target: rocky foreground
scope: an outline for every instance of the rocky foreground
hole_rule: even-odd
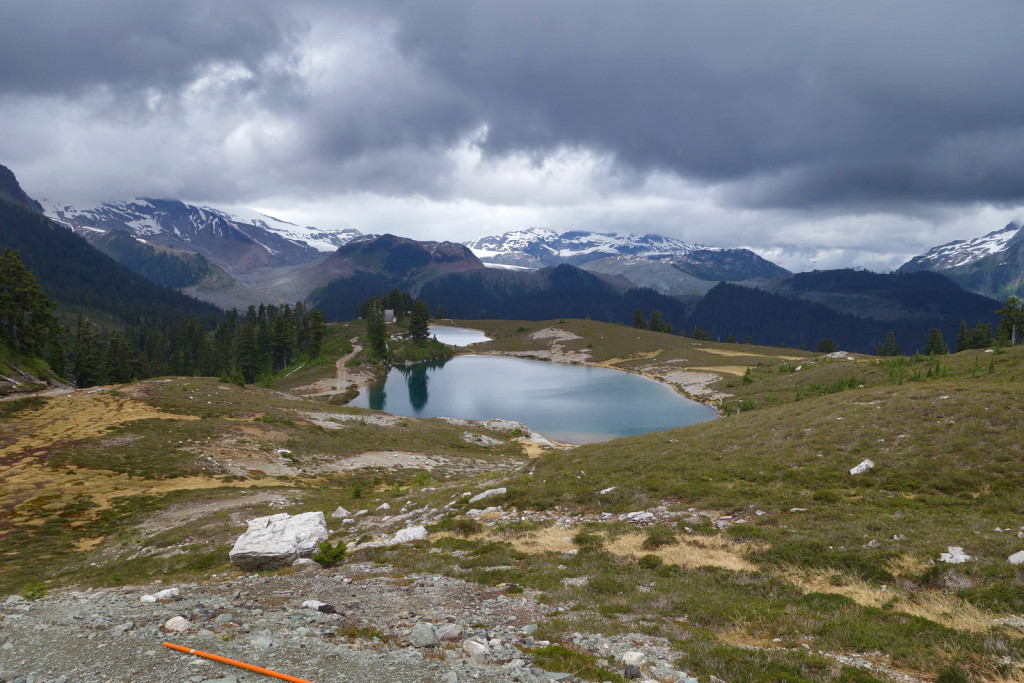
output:
[[[12,595],[0,607],[0,681],[25,683],[82,682],[222,683],[273,680],[267,676],[163,647],[165,640],[315,682],[516,681],[578,680],[565,673],[545,671],[535,666],[529,650],[549,644],[536,638],[537,623],[558,610],[536,602],[534,595],[509,593],[508,587],[490,588],[438,575],[395,577],[390,567],[361,562],[327,570],[312,565],[280,574],[219,576],[201,584],[159,585],[57,592],[32,602]],[[671,666],[671,654],[664,641],[637,633],[611,637],[574,634],[573,646],[605,660],[609,669],[638,678],[651,675],[666,681],[696,681]]]

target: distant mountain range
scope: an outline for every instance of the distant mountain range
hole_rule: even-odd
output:
[[[934,270],[976,290],[1020,291],[1022,228],[1016,223],[981,239],[941,246],[909,262],[895,276],[848,270],[793,274],[747,250],[692,244],[657,235],[622,235],[530,229],[474,240],[465,245],[451,242],[426,242],[393,235],[362,235],[352,229],[337,233],[296,225],[254,212],[233,212],[171,200],[141,199],[85,209],[51,204],[45,209],[51,217],[136,274],[226,308],[303,300],[322,309],[329,319],[352,319],[360,302],[397,287],[425,300],[433,311],[443,306],[448,316],[517,318],[586,317],[631,325],[636,308],[648,317],[655,308],[679,331],[699,325],[719,339],[752,337],[755,342],[811,347],[827,335],[849,350],[871,352],[891,330],[908,352],[921,345],[929,326],[953,335],[959,323],[992,322],[999,302],[968,293],[941,276],[912,271]],[[41,273],[41,281],[57,282],[62,268],[82,273],[51,292],[61,303],[77,302],[75,289],[92,269],[115,270],[81,248],[55,247],[54,226],[6,168],[0,167],[0,201],[7,209],[3,246],[24,244],[30,255],[25,264]],[[124,287],[143,290],[123,280],[103,297],[116,298]],[[131,310],[116,317],[143,319],[144,311]],[[184,298],[172,304],[182,310],[192,307]]]
[[[537,268],[567,264],[579,266],[594,272],[625,276],[639,286],[649,286],[668,294],[688,295],[705,292],[718,281],[780,276],[789,272],[746,249],[734,249],[687,243],[680,240],[659,235],[624,235],[576,231],[558,234],[552,230],[533,228],[476,239],[465,243],[485,264]],[[691,277],[680,279],[679,274]]]
[[[897,272],[904,273],[926,270],[942,274],[969,291],[1004,300],[1010,296],[1024,296],[1024,223],[1013,222],[1001,229],[970,240],[959,240],[935,247],[923,254],[915,257],[899,268]]]

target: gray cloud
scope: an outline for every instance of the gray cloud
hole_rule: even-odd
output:
[[[1024,204],[1024,90],[1018,86],[1024,5],[1004,0],[978,5],[946,0],[840,3],[651,0],[643,3],[579,0],[337,2],[325,0],[167,0],[160,2],[6,0],[0,4],[0,113],[7,134],[0,141],[0,159],[43,196],[101,200],[143,194],[296,208],[307,202],[316,216],[351,210],[337,222],[359,228],[360,216],[377,230],[396,220],[393,231],[435,238],[446,222],[464,237],[545,222],[548,227],[659,232],[717,244],[748,246],[798,262],[888,264],[942,241],[1001,227],[972,221],[1004,220]],[[887,237],[901,254],[885,254],[877,236]]]
[[[0,72],[0,91],[9,94],[68,94],[101,84],[118,90],[177,88],[192,81],[206,64],[218,62],[238,62],[256,71],[268,53],[285,49],[302,29],[302,22],[286,15],[278,3],[262,0],[219,0],[215,2],[193,2],[189,0],[162,0],[158,2],[123,2],[116,0],[91,0],[87,2],[68,2],[64,0],[7,0],[0,5],[0,62],[6,66]]]

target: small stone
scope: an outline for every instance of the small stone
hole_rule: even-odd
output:
[[[629,665],[633,665],[639,668],[643,666],[646,662],[646,657],[643,652],[632,651],[621,654],[620,661],[624,664]]]
[[[875,467],[875,463],[869,459],[865,459],[860,463],[849,471],[851,475],[858,475],[863,473]]]
[[[1008,557],[1008,562],[1013,565],[1018,565],[1024,563],[1024,551],[1020,551],[1013,554]]]
[[[417,648],[434,647],[438,645],[439,641],[437,634],[431,624],[420,622],[414,625],[409,636],[409,641],[412,646]]]
[[[332,518],[345,519],[351,517],[351,513],[342,506],[338,506],[335,511],[331,514]]]
[[[442,641],[452,641],[456,640],[461,636],[463,631],[462,627],[457,624],[444,624],[435,630],[437,638]]]
[[[189,620],[181,616],[176,616],[167,620],[163,625],[163,629],[168,632],[182,632],[188,629],[190,625]]]
[[[468,655],[472,656],[477,654],[485,656],[488,651],[487,645],[478,641],[469,639],[463,641],[462,646],[463,651]]]

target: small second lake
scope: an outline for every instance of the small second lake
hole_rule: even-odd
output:
[[[467,346],[472,344],[485,342],[491,340],[482,331],[473,329],[445,326],[439,326],[431,325],[428,328],[429,335],[436,337],[442,343],[453,346]]]
[[[713,408],[682,397],[667,385],[641,376],[611,369],[496,356],[464,355],[447,361],[392,368],[385,381],[365,387],[350,406],[384,411],[394,415],[428,418],[441,417],[481,420],[499,418],[523,422],[533,430],[555,441],[577,444],[598,442],[620,437],[659,431],[714,419],[718,414]]]

